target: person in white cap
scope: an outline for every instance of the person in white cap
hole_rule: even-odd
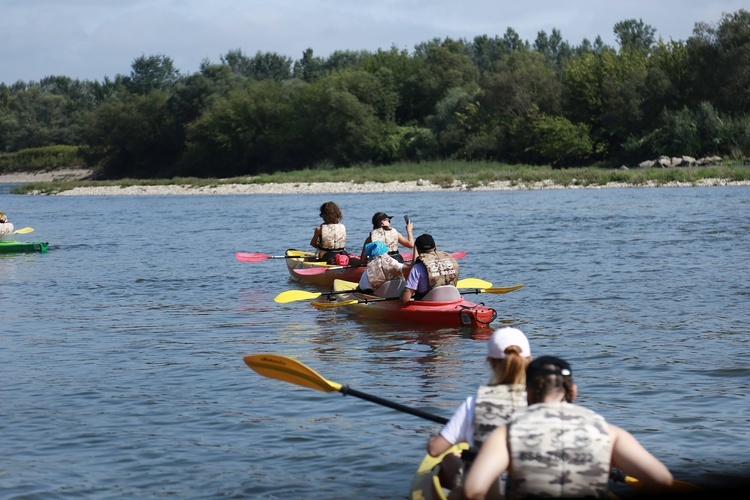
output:
[[[475,455],[483,443],[494,429],[505,424],[516,410],[527,407],[527,397],[525,383],[526,368],[532,358],[529,342],[523,332],[516,328],[504,327],[495,331],[487,343],[487,356],[492,372],[488,385],[480,386],[476,394],[469,397],[464,401],[438,435],[431,436],[428,442],[427,449],[429,455],[436,457],[448,450],[452,446],[461,442],[466,442],[471,446],[468,455]],[[442,459],[440,475],[441,483],[444,487],[452,489],[458,485],[464,469],[464,462],[459,454],[448,454]]]

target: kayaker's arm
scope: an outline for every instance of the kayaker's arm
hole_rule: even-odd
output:
[[[400,296],[400,301],[405,304],[410,302],[415,292],[416,291],[408,288],[404,288]]]
[[[453,446],[442,434],[439,434],[430,436],[427,446],[427,451],[430,456],[435,457],[439,456]]]
[[[320,248],[321,227],[317,226],[315,229],[313,238],[311,239],[310,246],[311,246],[317,250],[321,249]]]
[[[655,493],[662,492],[668,492],[673,483],[673,478],[668,468],[643,447],[630,433],[614,425],[609,424],[609,432],[612,445],[612,455],[611,462],[613,466],[638,479],[645,488]]]

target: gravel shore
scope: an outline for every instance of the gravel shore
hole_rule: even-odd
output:
[[[652,183],[640,186],[618,183],[610,183],[604,186],[561,186],[548,181],[529,183],[521,183],[506,181],[493,182],[486,185],[469,187],[458,181],[448,188],[426,181],[412,181],[414,182],[364,183],[340,182],[306,183],[259,184],[227,184],[208,186],[169,185],[165,186],[134,186],[122,187],[112,186],[90,187],[79,187],[59,193],[58,196],[75,196],[154,195],[228,195],[322,193],[370,193],[436,191],[467,191],[565,189],[595,189],[637,187],[695,187],[690,183],[670,183],[663,185]],[[89,176],[91,171],[83,169],[63,169],[50,172],[29,174],[25,173],[0,175],[0,183],[21,183],[50,181],[64,179],[83,179]],[[720,179],[705,179],[696,186],[749,186],[750,182],[737,182]]]

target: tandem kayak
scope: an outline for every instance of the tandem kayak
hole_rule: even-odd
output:
[[[340,266],[327,264],[325,261],[317,261],[315,252],[309,252],[291,249],[285,252],[285,258],[289,272],[292,278],[307,283],[320,286],[331,286],[336,278],[348,281],[358,282],[366,267],[362,266]]]
[[[333,289],[336,295],[330,295],[329,300],[312,302],[313,306],[319,309],[344,308],[361,317],[444,326],[448,327],[453,326],[481,327],[488,326],[498,315],[493,308],[466,300],[457,288],[449,285],[437,287],[429,292],[422,300],[414,300],[404,305],[399,299],[399,296],[405,285],[405,280],[394,280],[383,285],[378,291],[378,296],[348,291],[356,287],[356,283],[335,279]]]
[[[25,242],[12,240],[8,241],[4,241],[0,240],[0,253],[28,253],[33,252],[46,253],[49,245],[47,242]]]
[[[290,275],[295,279],[303,282],[319,286],[328,287],[332,286],[335,279],[357,283],[367,267],[363,266],[348,266],[332,265],[316,260],[316,253],[291,249],[285,252],[285,258]],[[411,267],[412,254],[402,254],[405,263],[403,276],[407,277]],[[459,251],[450,253],[457,260],[466,256],[466,252]],[[360,256],[355,256],[358,260]]]

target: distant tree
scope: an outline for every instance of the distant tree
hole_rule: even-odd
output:
[[[259,81],[269,79],[277,81],[283,81],[289,79],[292,74],[291,70],[292,64],[291,58],[274,53],[263,53],[259,51],[251,58],[248,57],[239,49],[229,51],[226,55],[221,56],[221,62],[229,66],[235,74],[254,79]]]
[[[616,39],[622,51],[642,51],[649,54],[655,43],[655,37],[656,29],[641,20],[629,19],[615,23],[613,30]]]
[[[724,14],[718,24],[696,23],[693,34],[687,42],[691,68],[691,101],[696,102],[708,101],[712,103],[720,110],[733,114],[750,113],[750,12],[741,8],[737,13]]]
[[[314,56],[313,49],[309,48],[303,52],[302,58],[294,63],[293,70],[293,76],[306,82],[311,83],[322,77],[325,72],[325,63],[322,58]]]
[[[180,76],[179,72],[174,66],[172,58],[162,55],[154,55],[148,56],[142,55],[134,60],[130,76],[125,81],[127,86],[130,91],[136,94],[144,95],[153,90],[162,90],[166,91],[172,88],[178,80]]]

